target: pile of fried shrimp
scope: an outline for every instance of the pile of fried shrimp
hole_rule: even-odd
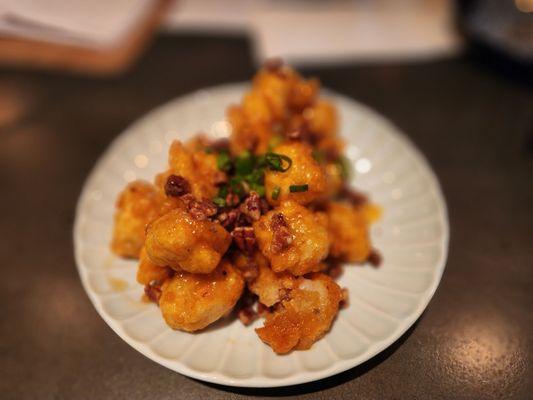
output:
[[[319,82],[315,79],[305,79],[279,60],[269,60],[253,78],[251,89],[243,96],[241,104],[228,107],[227,115],[232,131],[228,139],[211,140],[202,133],[184,143],[177,140],[170,145],[167,170],[156,175],[153,182],[135,181],[128,184],[117,199],[111,250],[118,256],[139,259],[136,280],[145,287],[145,299],[157,304],[166,323],[173,329],[191,332],[200,330],[224,317],[235,315],[246,325],[264,317],[263,326],[255,330],[260,339],[279,354],[308,349],[329,330],[340,307],[347,306],[348,292],[336,283],[345,263],[379,265],[380,257],[369,241],[369,225],[379,218],[380,209],[347,184],[351,170],[343,155],[344,143],[337,135],[338,125],[336,109],[331,103],[319,97]]]

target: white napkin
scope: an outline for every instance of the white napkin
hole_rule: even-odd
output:
[[[10,36],[28,38],[61,43],[92,47],[111,47],[119,45],[126,35],[134,28],[136,24],[149,9],[153,0],[0,0],[0,33]]]

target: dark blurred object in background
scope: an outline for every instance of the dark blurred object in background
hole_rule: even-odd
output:
[[[470,43],[473,54],[484,62],[502,69],[518,78],[523,78],[533,82],[533,0],[465,0],[458,2],[458,9],[460,17],[460,29]]]

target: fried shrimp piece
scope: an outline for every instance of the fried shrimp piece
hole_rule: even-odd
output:
[[[344,181],[345,179],[343,170],[341,166],[338,162],[327,162],[324,168],[326,174],[327,182],[326,196],[329,198],[336,196],[340,192],[344,185]]]
[[[159,305],[164,319],[171,328],[190,332],[202,329],[230,312],[242,294],[244,282],[241,276],[233,266],[224,259],[217,268],[211,274],[192,274],[184,272],[178,273],[163,284]]]
[[[321,270],[323,266],[319,264],[328,254],[330,243],[330,236],[327,229],[327,216],[320,212],[313,212],[293,201],[286,201],[278,207],[264,215],[253,224],[255,234],[259,248],[265,257],[269,260],[271,267],[274,272],[288,271],[294,275],[300,275]]]
[[[214,270],[231,243],[231,236],[220,224],[206,219],[198,219],[186,210],[182,208],[176,208],[158,218],[148,226],[145,245],[148,256],[154,264],[164,266],[168,266],[178,271],[182,270],[193,273],[200,273],[207,274]]]
[[[226,175],[217,169],[216,155],[207,153],[202,149],[193,150],[192,146],[186,146],[179,141],[173,141],[170,147],[169,154],[169,170],[157,175],[155,181],[156,185],[164,192],[165,185],[169,176],[174,175],[180,176],[186,179],[190,185],[191,192],[197,199],[206,198],[211,198],[215,196],[218,190],[217,183]]]
[[[241,154],[244,150],[249,150],[256,153],[264,153],[268,148],[269,144],[275,133],[271,120],[272,116],[265,99],[259,93],[254,93],[246,96],[240,106],[235,105],[228,108],[227,114],[227,118],[232,128],[232,133],[230,137],[230,150],[235,155]]]
[[[141,181],[134,181],[128,185],[119,195],[116,205],[116,212],[114,218],[114,228],[111,246],[112,251],[119,256],[138,258],[145,239],[145,231],[147,224],[159,216],[161,208],[165,199],[155,186],[147,182]]]
[[[336,110],[332,104],[325,100],[318,100],[304,111],[303,115],[310,130],[321,139],[329,137],[333,137],[337,134],[338,126],[338,120]]]
[[[287,299],[283,300],[276,310],[266,316],[264,327],[256,329],[258,336],[278,354],[285,354],[293,349],[302,350],[308,349],[330,329],[333,319],[337,313],[342,296],[341,288],[329,277],[320,273],[314,273],[309,279],[303,278],[298,279],[294,289],[290,291]]]
[[[253,82],[253,88],[252,93],[256,93],[263,98],[265,103],[268,107],[271,120],[284,120],[287,116],[290,97],[295,80],[294,71],[286,69],[286,73],[279,73],[275,71],[269,71],[265,69],[261,69],[255,76]]]
[[[303,111],[303,116],[307,127],[315,138],[316,143],[316,147],[320,150],[329,154],[341,154],[344,147],[344,142],[337,136],[338,126],[338,118],[336,109],[332,104],[325,100],[319,100]]]
[[[228,120],[232,127],[232,134],[230,138],[230,147],[233,154],[237,155],[244,151],[249,150],[257,154],[266,152],[272,139],[277,135],[283,134],[284,128],[293,113],[300,113],[302,109],[311,105],[315,100],[319,87],[318,80],[304,80],[291,68],[280,64],[273,68],[264,68],[258,72],[254,78],[252,88],[244,97],[240,105],[230,107],[227,114]]]
[[[276,146],[273,151],[277,153],[288,157],[292,160],[292,164],[289,169],[283,172],[279,171],[267,170],[265,173],[265,184],[266,196],[269,203],[273,205],[279,204],[285,200],[292,200],[300,204],[305,205],[318,198],[324,195],[327,185],[326,178],[326,174],[317,161],[313,158],[312,149],[308,144],[297,141],[289,141]]]
[[[174,271],[167,267],[162,267],[155,264],[148,258],[144,246],[140,254],[139,263],[137,271],[136,278],[137,282],[143,285],[147,285],[153,282],[163,283],[167,279],[173,275]]]
[[[319,81],[316,79],[311,79],[307,80],[303,79],[299,79],[294,82],[292,87],[289,99],[289,103],[292,109],[296,111],[300,111],[312,105],[316,98],[320,87]]]
[[[362,208],[348,203],[340,202],[330,202],[327,209],[327,213],[329,218],[329,229],[331,236],[335,238],[331,247],[331,255],[349,262],[363,262],[367,260],[371,250],[370,240],[368,233],[368,223],[367,218]]]

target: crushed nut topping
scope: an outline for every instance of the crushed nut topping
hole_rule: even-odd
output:
[[[210,217],[215,216],[218,210],[216,205],[211,201],[206,199],[198,200],[189,198],[186,204],[189,212],[192,217],[197,220],[206,220]]]
[[[214,151],[220,152],[221,151],[225,151],[229,149],[229,139],[227,138],[219,138],[221,139],[214,140],[209,143],[208,148]]]
[[[260,201],[261,214],[266,214],[271,208],[271,207],[268,202],[265,198],[261,198]]]
[[[237,207],[228,211],[224,211],[217,216],[217,219],[224,228],[230,232],[236,227],[242,226],[246,224],[245,218],[243,216],[241,212]]]
[[[159,300],[161,296],[162,293],[161,288],[161,283],[158,281],[153,281],[146,285],[145,284],[144,290],[145,294],[149,300],[157,304],[159,304]]]
[[[344,187],[341,192],[341,196],[345,198],[351,202],[354,206],[361,206],[367,203],[369,201],[368,200],[367,196],[362,193],[352,189],[345,187]]]
[[[337,279],[342,275],[343,271],[343,269],[340,263],[335,262],[329,269],[327,273],[333,279]]]
[[[184,177],[177,175],[171,174],[167,179],[164,189],[167,196],[177,197],[182,196],[190,192],[190,185],[188,181]]]
[[[236,227],[231,233],[231,235],[234,239],[236,244],[240,250],[247,254],[252,254],[255,249],[256,245],[256,239],[254,231],[252,227]]]
[[[246,307],[239,310],[237,315],[242,324],[246,326],[250,325],[253,322],[259,317],[251,305],[250,307]]]
[[[342,288],[341,293],[341,298],[340,305],[339,303],[340,308],[347,308],[349,305],[349,292],[348,288]]]
[[[240,211],[245,215],[252,221],[258,221],[261,215],[262,207],[261,200],[257,192],[252,191],[240,206]]]
[[[382,261],[382,257],[380,253],[377,250],[373,249],[372,249],[368,257],[368,261],[372,266],[376,267],[380,266]]]
[[[217,186],[221,186],[228,182],[228,178],[227,174],[222,171],[217,170],[214,174],[213,181],[213,183]]]
[[[293,237],[290,231],[287,223],[282,213],[278,213],[273,215],[270,226],[273,232],[273,235],[271,247],[271,251],[274,253],[278,253],[286,249],[293,241]]]
[[[225,197],[226,205],[229,207],[235,206],[239,204],[240,200],[239,196],[236,194],[231,192]]]
[[[257,313],[259,317],[262,317],[267,315],[270,310],[267,306],[259,302],[257,304]]]
[[[251,282],[253,281],[257,278],[259,274],[259,270],[257,264],[252,260],[250,260],[245,267],[245,268],[242,273],[243,279],[247,282]]]

